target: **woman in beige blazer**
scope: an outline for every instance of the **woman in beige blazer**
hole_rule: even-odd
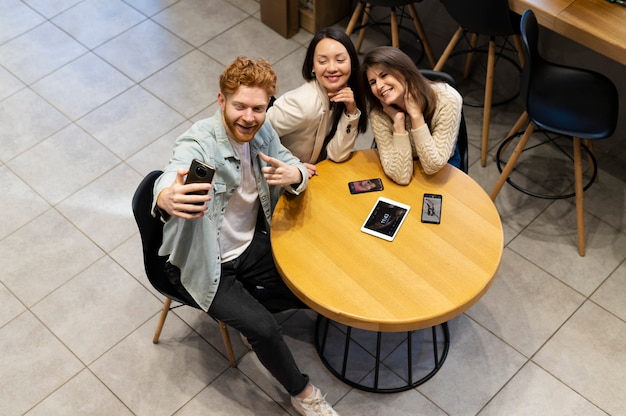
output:
[[[357,76],[359,65],[358,55],[349,37],[341,30],[334,28],[325,28],[318,32],[309,44],[302,69],[302,75],[306,82],[301,86],[280,96],[268,110],[267,119],[281,138],[281,142],[306,165],[310,177],[318,173],[314,164],[327,158],[339,162],[347,159],[353,150],[357,134],[367,129],[367,115],[365,111],[365,98],[358,85]]]

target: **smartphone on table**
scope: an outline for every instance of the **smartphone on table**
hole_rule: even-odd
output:
[[[384,189],[381,178],[376,178],[372,179],[362,180],[357,181],[353,181],[348,183],[349,189],[351,194],[356,194],[368,192],[381,191]]]
[[[196,183],[212,183],[214,176],[216,171],[215,168],[197,159],[193,159],[191,163],[188,174],[185,181],[185,184]],[[208,193],[208,191],[204,190],[200,191],[190,192],[190,194],[195,194],[204,195]]]
[[[441,219],[442,199],[442,195],[436,194],[425,193],[423,197],[422,211],[422,215],[421,220],[423,223],[440,224]]]

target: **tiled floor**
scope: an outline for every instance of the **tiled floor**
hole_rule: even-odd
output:
[[[233,334],[239,368],[229,369],[215,323],[202,314],[185,307],[170,314],[158,346],[150,342],[163,300],[148,285],[143,271],[138,233],[130,210],[130,197],[143,175],[166,164],[173,140],[194,122],[215,112],[218,75],[237,54],[267,57],[277,68],[281,92],[301,84],[299,70],[310,35],[305,30],[285,40],[260,22],[258,1],[248,0],[0,0],[0,244],[0,415],[294,415],[286,395]],[[451,321],[452,345],[445,365],[433,379],[413,390],[388,396],[355,391],[337,380],[322,365],[311,343],[314,314],[301,312],[283,315],[285,336],[303,370],[322,388],[342,415],[626,415],[626,155],[621,144],[624,128],[614,138],[599,145],[600,179],[586,194],[587,256],[577,255],[574,206],[571,200],[549,201],[530,198],[506,186],[496,201],[504,222],[506,247],[500,271],[487,295],[466,313]],[[492,159],[485,169],[477,164],[481,109],[467,107],[466,111],[471,137],[471,176],[490,191],[498,173]],[[437,2],[423,2],[418,6],[437,55],[455,28]],[[492,137],[503,137],[522,109],[516,101],[493,110]],[[574,46],[571,53],[556,47],[554,54],[594,64],[624,78],[623,67]],[[358,144],[366,148],[371,139],[365,135]],[[373,32],[364,49],[378,41]]]

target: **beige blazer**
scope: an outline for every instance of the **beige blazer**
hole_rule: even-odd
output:
[[[303,85],[280,96],[268,110],[267,119],[280,137],[283,144],[304,163],[316,163],[321,153],[325,137],[331,129],[332,112],[329,108],[330,104],[326,90],[315,80],[311,80]],[[358,130],[358,124],[361,113],[360,108],[355,115],[349,116],[344,113],[341,118],[336,132],[326,147],[328,158],[336,162],[346,160],[353,150]]]

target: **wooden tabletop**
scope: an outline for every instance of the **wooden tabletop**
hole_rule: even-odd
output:
[[[449,165],[435,175],[427,177],[417,162],[413,179],[408,186],[397,185],[383,174],[376,150],[356,151],[349,161],[342,163],[322,162],[317,165],[319,175],[310,180],[308,189],[300,196],[283,196],[275,210],[271,230],[272,247],[277,266],[287,284],[296,295],[315,311],[335,321],[357,328],[376,331],[407,331],[431,327],[456,317],[478,301],[488,289],[499,267],[503,250],[503,231],[499,215],[491,199],[476,182],[459,170]],[[412,209],[393,242],[389,242],[361,232],[360,228],[379,196],[410,205]],[[423,193],[443,194],[441,225],[421,223],[421,206]],[[347,182],[382,177],[385,190],[355,195],[350,194]]]
[[[509,0],[510,8],[517,13],[521,14],[529,8],[535,12],[539,24],[552,30],[616,61],[626,65],[626,7],[603,0]]]

